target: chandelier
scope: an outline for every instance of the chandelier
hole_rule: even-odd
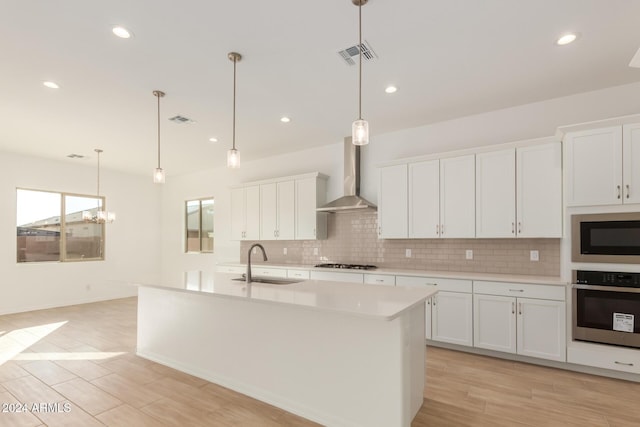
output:
[[[116,218],[116,214],[113,212],[106,211],[102,205],[101,207],[100,190],[100,154],[104,151],[101,149],[97,149],[97,148],[93,150],[97,153],[97,194],[96,196],[98,204],[96,210],[92,209],[87,211],[83,211],[82,215],[82,219],[86,222],[91,222],[101,224],[106,223],[110,223],[114,222]]]

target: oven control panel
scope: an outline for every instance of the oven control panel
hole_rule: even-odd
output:
[[[619,272],[597,271],[573,270],[573,283],[580,284],[623,287],[640,287],[640,273]]]

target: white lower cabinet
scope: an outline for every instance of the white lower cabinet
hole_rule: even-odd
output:
[[[419,287],[427,286],[432,287],[436,287],[435,279],[413,276],[396,276],[395,279],[396,286]],[[432,337],[432,303],[433,297],[431,297],[426,299],[425,304],[425,338],[430,340]]]
[[[312,270],[310,273],[310,279],[315,280],[340,281],[344,282],[357,283],[364,283],[364,274],[362,273],[341,272],[335,271],[316,271]]]
[[[393,275],[369,274],[364,274],[364,283],[367,284],[382,285],[391,286],[395,286],[396,282],[396,277]]]
[[[474,281],[474,290],[473,305],[474,343],[475,347],[558,361],[566,361],[566,317],[565,288],[558,286],[538,285]],[[528,298],[533,295],[537,298]]]
[[[432,340],[455,344],[469,346],[473,346],[473,336],[472,293],[440,291],[432,298]]]
[[[635,349],[588,343],[582,343],[574,342],[569,347],[567,361],[571,363],[607,369],[636,374],[640,374],[640,349]]]

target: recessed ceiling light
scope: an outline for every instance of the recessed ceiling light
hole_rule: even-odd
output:
[[[577,39],[577,34],[573,33],[567,33],[559,38],[556,42],[556,44],[562,46],[562,45],[566,45],[571,43]]]
[[[389,94],[395,93],[397,91],[397,87],[391,85],[385,88],[385,92]]]
[[[119,26],[115,26],[117,27],[113,27],[112,32],[117,36],[121,38],[127,39],[131,37],[132,33],[128,30],[126,28]]]
[[[284,116],[282,117],[281,117],[280,121],[284,123],[288,123],[292,120],[288,117]]]
[[[208,139],[210,140],[208,141],[213,142],[218,142],[218,139],[214,137],[212,137]]]
[[[44,81],[43,84],[45,86],[52,89],[59,89],[59,85],[54,82],[50,81]]]

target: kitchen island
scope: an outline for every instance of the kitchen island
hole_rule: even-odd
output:
[[[138,355],[237,391],[325,425],[338,426],[408,426],[422,404],[425,376],[425,300],[436,292],[431,289],[375,286],[359,284],[310,280],[284,285],[256,283],[249,284],[232,280],[236,275],[218,273],[204,282],[199,290],[139,285],[138,300]]]

